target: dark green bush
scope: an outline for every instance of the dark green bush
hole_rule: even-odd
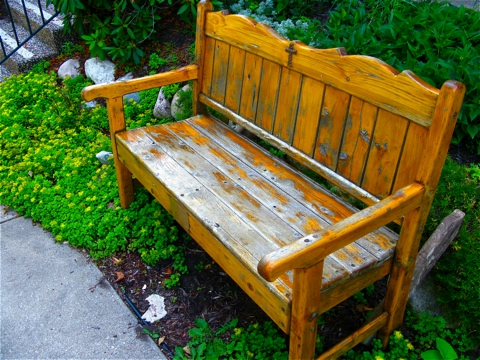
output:
[[[145,53],[141,48],[141,44],[157,31],[160,23],[160,6],[167,0],[139,0],[135,1],[123,0],[107,0],[103,1],[87,0],[48,0],[48,3],[53,5],[65,15],[64,22],[65,31],[70,32],[75,29],[90,47],[91,56],[97,56],[103,60],[108,54],[113,60],[117,59],[124,62],[133,60],[137,64]],[[168,0],[168,4],[172,4],[172,0]]]
[[[329,13],[329,21],[324,25],[318,20],[307,18],[312,15],[303,13],[304,17],[277,22],[275,18],[275,4],[271,1],[265,1],[255,9],[245,8],[244,1],[240,0],[232,9],[267,23],[284,36],[290,39],[297,39],[317,48],[345,47],[349,54],[361,54],[377,57],[401,71],[410,69],[431,84],[439,88],[448,78],[463,82],[467,89],[465,99],[452,142],[456,144],[464,142],[475,147],[480,154],[480,12],[462,7],[458,8],[446,2],[380,0],[345,0],[335,2],[336,8]]]
[[[161,13],[171,6],[175,6],[171,0],[106,0],[102,1],[90,0],[47,0],[47,4],[52,4],[65,16],[63,21],[65,31],[70,33],[74,30],[79,33],[89,46],[92,56],[97,56],[103,60],[108,56],[123,63],[132,61],[137,65],[145,54],[142,47],[144,42],[157,32],[161,23]],[[196,6],[199,0],[182,0],[178,15],[193,26],[196,15]],[[222,6],[221,1],[214,0],[213,4],[218,7]]]

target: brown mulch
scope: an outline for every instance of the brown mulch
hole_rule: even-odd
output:
[[[185,258],[190,273],[181,276],[181,285],[167,290],[163,283],[172,273],[169,262],[161,263],[153,267],[146,265],[137,253],[128,253],[116,254],[110,258],[99,260],[97,265],[122,299],[127,296],[142,315],[148,309],[149,305],[145,298],[152,294],[158,294],[165,298],[167,316],[153,324],[144,326],[149,331],[158,333],[161,339],[159,345],[167,357],[177,346],[184,347],[189,339],[188,330],[195,326],[194,321],[198,318],[206,319],[212,329],[217,329],[234,318],[239,319],[238,327],[247,327],[251,324],[260,323],[270,320],[263,312],[194,241],[190,240],[185,243]],[[374,294],[368,299],[368,305],[363,305],[349,299],[322,316],[324,323],[318,331],[323,338],[325,349],[333,345],[360,327],[364,322],[366,313],[383,299],[385,291],[385,281],[378,281]]]

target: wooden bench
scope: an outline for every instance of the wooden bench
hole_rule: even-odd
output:
[[[289,359],[309,359],[314,357],[317,316],[380,278],[390,275],[383,313],[320,357],[336,358],[378,330],[385,346],[391,332],[402,323],[419,242],[446,155],[464,94],[463,84],[448,80],[439,91],[408,71],[400,73],[377,59],[364,56],[347,56],[343,48],[322,50],[311,48],[299,42],[285,40],[268,27],[242,16],[213,11],[210,1],[203,0],[198,7],[195,64],[169,72],[114,84],[92,86],[83,90],[83,98],[88,101],[101,96],[107,99],[111,135],[122,208],[133,200],[132,175],[141,182],[184,228],[290,338]],[[125,131],[122,95],[141,90],[193,79],[194,117],[183,121]],[[287,154],[289,158],[310,169],[366,205],[361,211],[319,185],[209,114],[207,106]],[[383,226],[394,221],[402,226],[399,235]]]

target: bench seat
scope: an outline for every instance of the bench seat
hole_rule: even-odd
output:
[[[120,132],[116,135],[118,156],[131,172],[149,190],[189,233],[194,233],[200,244],[229,274],[266,312],[288,334],[289,328],[292,272],[288,272],[272,283],[258,276],[257,266],[262,257],[283,246],[322,229],[351,215],[357,210],[340,197],[332,194],[291,166],[217,120],[207,115],[199,115],[183,121]],[[337,302],[339,296],[348,297],[351,291],[333,289],[352,286],[345,283],[369,269],[374,277],[379,278],[388,274],[398,235],[386,228],[382,228],[329,255],[325,260],[322,284],[322,299],[325,310]],[[336,299],[329,300],[329,293]],[[358,284],[359,290],[366,285]]]

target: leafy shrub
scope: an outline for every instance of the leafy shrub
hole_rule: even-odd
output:
[[[135,1],[121,0],[108,0],[99,2],[94,0],[48,0],[47,4],[52,4],[65,15],[64,22],[64,29],[68,32],[77,31],[90,47],[91,56],[97,56],[103,60],[108,54],[113,60],[118,59],[123,62],[132,61],[138,64],[144,53],[140,44],[156,32],[160,20],[159,7],[166,0],[139,0]],[[172,4],[172,0],[168,0],[168,4]]]
[[[190,25],[192,29],[195,29],[195,26],[197,14],[197,6],[200,0],[183,0],[183,5],[179,9],[177,13],[181,19]],[[220,0],[211,0],[213,5],[216,10],[223,8],[223,2]]]
[[[421,352],[421,356],[423,360],[454,360],[459,358],[452,346],[447,342],[441,338],[437,338],[436,341],[437,349],[429,350],[422,353]]]
[[[232,11],[250,16],[251,14],[264,15],[277,21],[283,21],[287,19],[297,19],[303,16],[311,14],[313,10],[320,11],[321,4],[326,1],[321,0],[316,2],[312,1],[294,0],[267,0],[263,1],[251,0],[240,0],[236,3],[231,5]]]
[[[173,259],[176,274],[186,272],[183,247],[178,245],[178,231],[173,219],[143,188],[135,192],[135,200],[127,210],[120,209],[114,166],[100,165],[94,154],[111,148],[109,137],[105,133],[108,126],[106,109],[100,106],[85,110],[79,94],[81,89],[90,83],[81,77],[65,80],[63,86],[58,87],[56,75],[42,73],[43,65],[35,71],[10,78],[0,84],[0,203],[11,207],[21,214],[41,223],[45,229],[51,231],[58,241],[67,241],[74,246],[86,248],[96,258],[112,255],[116,251],[127,250],[138,251],[146,263],[153,265],[161,259]],[[137,118],[135,125],[143,125],[156,120],[147,116]],[[131,105],[126,105],[126,114],[131,113],[136,109]]]
[[[445,2],[381,0],[350,0],[336,2],[336,8],[330,12],[330,18],[326,24],[303,17],[278,22],[273,1],[262,1],[254,10],[244,7],[246,3],[242,0],[232,6],[232,11],[246,14],[267,23],[284,36],[290,39],[297,39],[317,48],[345,47],[350,54],[363,54],[377,57],[401,71],[407,69],[412,70],[432,85],[439,87],[449,78],[463,82],[467,89],[465,99],[452,142],[457,144],[463,141],[467,143],[474,141],[480,154],[480,12],[462,7],[458,8]]]

